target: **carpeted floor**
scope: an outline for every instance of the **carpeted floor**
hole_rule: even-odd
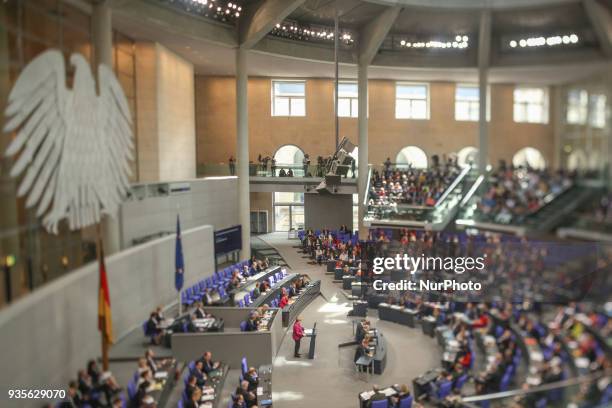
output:
[[[382,375],[370,375],[356,372],[353,363],[355,346],[339,348],[337,344],[353,340],[353,321],[358,319],[345,316],[352,305],[343,293],[339,284],[332,282],[332,276],[326,275],[324,266],[312,265],[294,247],[300,242],[296,240],[288,240],[286,234],[274,233],[260,237],[276,248],[294,272],[307,273],[313,280],[321,279],[322,283],[321,290],[323,295],[313,301],[302,313],[304,325],[310,328],[316,321],[318,332],[315,360],[293,358],[293,343],[290,334],[285,336],[278,355],[274,361],[273,382],[273,399],[275,408],[328,407],[358,407],[358,393],[371,388],[374,383],[383,386],[406,383],[410,385],[414,378],[431,368],[440,366],[440,350],[434,339],[423,335],[421,329],[413,329],[377,319],[376,311],[369,310],[368,315],[374,326],[380,329],[386,338],[388,356],[386,369]],[[308,344],[305,340],[302,345],[302,353],[306,353]]]

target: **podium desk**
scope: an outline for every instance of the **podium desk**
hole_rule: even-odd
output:
[[[370,308],[378,308],[381,303],[384,303],[387,298],[388,295],[380,293],[371,293],[368,297],[368,303]]]
[[[327,261],[326,267],[326,271],[329,272],[334,272],[334,271],[336,267],[336,261],[334,260],[329,260],[331,261]]]
[[[422,329],[423,333],[433,338],[435,334],[436,320],[433,316],[427,316],[422,319]]]
[[[440,369],[432,369],[421,375],[413,380],[413,388],[414,400],[418,400],[420,396],[427,393],[430,387],[429,384],[435,381],[441,371]]]
[[[316,338],[317,332],[316,327],[316,323],[315,323],[312,329],[305,329],[304,331],[305,337],[309,338],[310,339],[309,344],[308,359],[314,359],[316,344]]]
[[[352,316],[358,316],[365,317],[367,314],[368,303],[365,301],[354,301],[353,304]]]
[[[344,275],[344,271],[343,268],[335,268],[334,273],[334,280],[342,280]]]
[[[373,390],[369,391],[364,391],[359,394],[359,404],[360,408],[366,408],[369,406],[369,402],[371,398],[374,394]],[[382,393],[388,398],[395,396],[399,394],[399,385],[393,385],[379,391]]]
[[[352,283],[356,281],[356,277],[348,275],[349,276],[344,276],[342,277],[343,285],[343,289],[346,290],[351,290],[351,287]]]
[[[361,297],[362,293],[365,293],[367,289],[367,283],[361,282],[352,282],[351,285],[351,292],[352,296],[359,297]]]
[[[415,317],[417,313],[416,311],[402,307],[398,305],[390,305],[386,303],[380,303],[378,308],[379,310],[379,319],[393,322],[411,327],[415,327]]]

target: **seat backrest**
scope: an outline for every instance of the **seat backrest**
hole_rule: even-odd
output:
[[[240,326],[240,330],[243,332],[247,330],[247,322],[245,321],[241,321]]]
[[[411,408],[412,406],[413,398],[411,395],[400,400],[399,407],[400,408]]]
[[[180,408],[184,408],[184,403],[182,399],[180,399],[177,404],[177,407]]]
[[[389,404],[387,399],[383,399],[385,400],[380,400],[372,401],[371,408],[388,408]]]
[[[442,383],[438,391],[438,399],[443,399],[450,395],[452,388],[452,383],[451,381],[447,381],[443,383]]]
[[[243,357],[241,361],[241,366],[242,372],[243,374],[247,372],[248,370],[248,366],[246,357]]]
[[[136,396],[137,391],[136,387],[136,383],[133,381],[129,381],[127,386],[127,390],[128,396],[130,400],[134,400]]]

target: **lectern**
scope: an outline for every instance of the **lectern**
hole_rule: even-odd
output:
[[[304,332],[305,336],[310,338],[308,357],[308,359],[314,359],[315,350],[316,342],[316,322],[315,322],[312,329],[306,329]]]

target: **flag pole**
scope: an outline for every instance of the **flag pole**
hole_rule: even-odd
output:
[[[104,371],[109,371],[109,359],[108,354],[109,344],[106,331],[101,331],[101,341],[102,363],[102,367]],[[103,261],[101,257],[102,257],[102,250],[101,252],[103,242],[102,238],[101,229],[101,222],[96,224],[96,240],[97,242],[96,249],[98,264],[99,268]]]
[[[182,304],[181,297],[182,287],[179,291],[178,289],[178,316],[176,317],[180,317],[182,313]],[[177,202],[176,206],[177,216],[178,218],[180,215],[180,203]]]

